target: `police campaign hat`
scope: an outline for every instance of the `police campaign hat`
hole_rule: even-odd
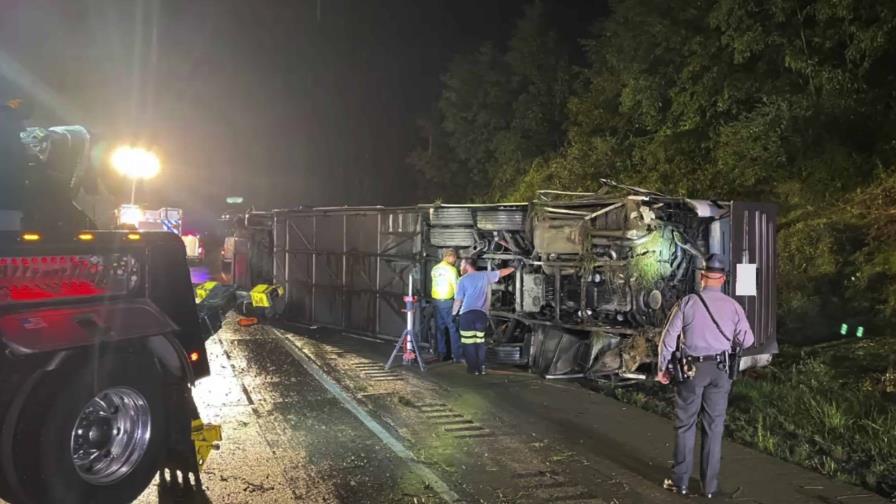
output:
[[[703,269],[704,271],[712,273],[726,273],[727,269],[727,260],[724,255],[714,253],[707,256],[705,260],[705,265]]]

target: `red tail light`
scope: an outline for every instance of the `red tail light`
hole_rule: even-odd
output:
[[[16,303],[125,294],[132,290],[140,280],[139,262],[132,256],[127,254],[109,254],[105,255],[6,257],[0,257],[0,306]]]

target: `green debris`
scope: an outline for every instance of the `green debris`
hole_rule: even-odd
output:
[[[672,255],[675,249],[674,243],[671,238],[671,234],[662,229],[652,232],[632,249],[633,257],[630,263],[630,272],[636,283],[645,288],[653,288],[658,282],[666,279],[672,273]]]

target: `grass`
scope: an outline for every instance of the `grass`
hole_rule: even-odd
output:
[[[865,487],[889,498],[896,498],[896,404],[892,391],[888,392],[886,374],[890,356],[896,353],[896,338],[881,338],[874,340],[853,340],[803,348],[785,347],[771,367],[752,371],[734,384],[728,410],[727,435],[735,441],[834,478]],[[652,382],[626,388],[606,389],[606,393],[620,400],[666,416],[672,417],[672,389]]]

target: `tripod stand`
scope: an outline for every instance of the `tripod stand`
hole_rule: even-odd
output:
[[[421,371],[425,371],[426,367],[420,354],[416,335],[414,329],[414,315],[417,298],[413,296],[413,274],[409,275],[408,291],[408,295],[404,297],[406,317],[406,328],[403,333],[385,366],[386,370],[390,369],[395,358],[401,353],[404,365],[410,364],[416,359]]]

